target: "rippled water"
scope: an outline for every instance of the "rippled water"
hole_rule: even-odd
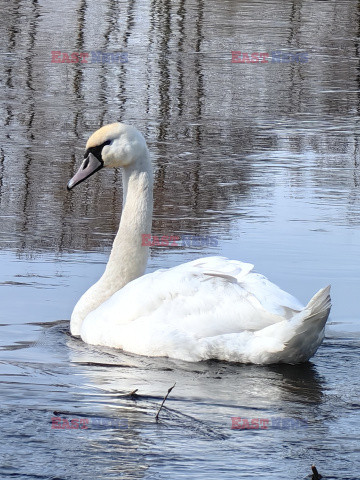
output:
[[[313,462],[327,479],[359,479],[359,311],[360,197],[359,143],[360,97],[359,2],[208,1],[194,0],[40,2],[20,1],[2,4],[0,66],[2,140],[0,150],[0,355],[2,406],[0,417],[1,478],[47,479],[122,478],[166,479],[305,478]],[[103,271],[121,211],[121,172],[102,172],[68,195],[64,187],[79,163],[88,134],[103,124],[118,120],[134,124],[144,133],[152,153],[155,172],[154,234],[214,235],[218,244],[213,247],[153,248],[148,270],[175,265],[203,255],[219,254],[254,263],[259,271],[306,303],[316,290],[331,282],[333,306],[324,343],[310,363],[301,365],[262,367],[211,362],[195,364],[165,359],[151,359],[87,345],[69,335],[69,317],[78,297]],[[88,52],[127,52],[128,63],[68,64],[51,63],[51,51]],[[308,63],[231,64],[233,50],[245,52],[306,52]],[[233,431],[231,417],[296,420],[296,427]],[[87,419],[88,429],[52,429],[52,416]],[[175,383],[156,424],[155,415],[166,392]]]

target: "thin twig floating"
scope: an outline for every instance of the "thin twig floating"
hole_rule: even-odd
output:
[[[311,478],[313,480],[320,480],[322,477],[322,475],[318,473],[317,469],[316,469],[315,465],[312,465],[311,467],[313,474]]]
[[[123,394],[123,393],[118,395],[118,397],[124,398],[129,397],[133,399],[139,396],[137,394],[138,389],[136,389],[134,390],[129,393],[127,393]]]
[[[174,387],[175,387],[176,383],[176,381],[173,386],[170,388],[169,388],[167,393],[164,398],[160,407],[157,413],[155,418],[156,420],[156,422],[158,422],[159,416],[159,414],[168,396]]]

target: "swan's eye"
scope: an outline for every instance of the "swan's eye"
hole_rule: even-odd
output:
[[[105,145],[107,145],[111,144],[111,140],[108,140],[106,141],[100,145],[93,147],[88,148],[85,152],[84,157],[85,158],[87,158],[90,152],[100,161],[102,161],[101,154],[102,150]]]

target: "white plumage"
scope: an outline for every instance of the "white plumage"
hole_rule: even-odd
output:
[[[330,311],[330,286],[320,290],[305,307],[295,298],[282,290],[263,276],[252,272],[254,265],[220,257],[203,258],[174,267],[143,275],[146,265],[148,250],[142,245],[141,235],[150,231],[152,211],[152,172],[145,141],[137,130],[123,124],[112,124],[101,129],[91,136],[87,145],[87,151],[110,140],[111,144],[103,146],[99,160],[105,166],[122,166],[124,170],[124,190],[126,197],[118,234],[115,240],[107,267],[101,279],[82,296],[74,310],[71,321],[71,330],[74,335],[79,335],[87,343],[118,348],[137,354],[152,356],[165,356],[190,361],[213,359],[247,363],[265,364],[282,362],[296,363],[308,360],[316,351],[324,338],[324,327]],[[70,183],[70,188],[83,180],[86,168],[82,166]]]

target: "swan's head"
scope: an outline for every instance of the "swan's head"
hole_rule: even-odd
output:
[[[147,155],[147,148],[146,143],[142,135],[136,128],[120,123],[113,123],[102,127],[91,135],[86,144],[86,150],[84,155],[84,159],[78,171],[68,183],[67,188],[69,190],[89,177],[99,170],[104,167],[127,167]]]

